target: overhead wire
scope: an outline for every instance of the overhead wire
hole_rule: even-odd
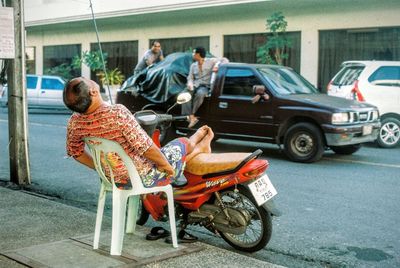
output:
[[[95,17],[93,10],[92,2],[93,1],[89,0],[92,17],[92,19],[94,26],[96,34],[97,40],[98,45],[101,57],[103,68],[103,70],[106,80],[107,89],[109,97],[110,103],[113,104],[113,100],[111,95],[111,91],[109,85],[109,79],[108,74],[106,68],[104,57],[102,50],[100,41],[98,31],[97,25]]]

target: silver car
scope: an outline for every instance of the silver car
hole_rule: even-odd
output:
[[[63,102],[62,93],[66,82],[63,78],[58,76],[44,75],[27,75],[27,96],[28,108],[44,108],[63,109],[67,109]],[[0,106],[4,107],[8,105],[8,96],[7,87],[5,87],[0,97]]]
[[[400,61],[347,61],[341,64],[341,69],[334,77],[327,87],[327,92],[329,95],[351,99],[355,99],[362,102],[368,102],[378,107],[380,114],[381,122],[381,126],[377,140],[378,145],[385,148],[393,148],[400,145]]]

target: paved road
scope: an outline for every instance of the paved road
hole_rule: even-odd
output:
[[[250,151],[260,148],[264,151],[263,158],[268,159],[270,163],[268,173],[279,193],[276,202],[285,215],[274,220],[273,236],[267,248],[249,256],[290,267],[400,267],[400,229],[398,225],[400,218],[398,205],[400,201],[400,147],[390,150],[378,148],[371,144],[366,146],[354,155],[348,156],[337,156],[328,150],[321,161],[311,164],[300,164],[287,161],[275,146],[225,140],[220,140],[214,146],[214,151]],[[65,140],[65,125],[68,115],[54,114],[29,113],[29,140],[33,189],[58,197],[64,202],[94,210],[98,191],[98,184],[96,174],[70,159],[65,158],[64,144]],[[9,180],[7,140],[7,116],[3,109],[0,113],[0,180]],[[204,241],[232,250],[225,242],[204,230],[193,227],[194,232]]]

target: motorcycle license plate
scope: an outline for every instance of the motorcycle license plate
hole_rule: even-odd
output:
[[[259,206],[263,205],[266,202],[277,194],[277,192],[275,188],[266,174],[265,174],[259,178],[255,181],[251,183],[248,185],[250,190],[258,205]]]

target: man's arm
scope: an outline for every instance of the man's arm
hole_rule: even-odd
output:
[[[74,159],[82,164],[83,164],[92,169],[96,168],[95,167],[93,160],[91,156],[88,152],[84,151],[83,154],[77,157],[74,157]]]
[[[122,125],[121,129],[123,134],[129,143],[136,152],[156,164],[157,169],[168,174],[170,176],[174,176],[174,170],[165,157],[161,152],[159,148],[155,146],[151,139],[141,127],[129,110],[125,107],[121,106],[121,110],[119,116]]]
[[[175,172],[173,168],[162,153],[161,153],[160,149],[153,144],[149,147],[149,148],[144,154],[145,157],[155,163],[157,167],[157,169],[169,175],[167,176],[174,176],[175,174],[174,175]]]
[[[154,59],[151,50],[148,50],[148,52],[147,50],[143,56],[143,59],[146,65],[147,66],[151,66],[149,65],[153,64]]]
[[[194,65],[193,63],[190,67],[190,69],[187,79],[187,86],[191,92],[192,90],[193,92],[194,82],[194,69],[193,71],[194,67]]]

